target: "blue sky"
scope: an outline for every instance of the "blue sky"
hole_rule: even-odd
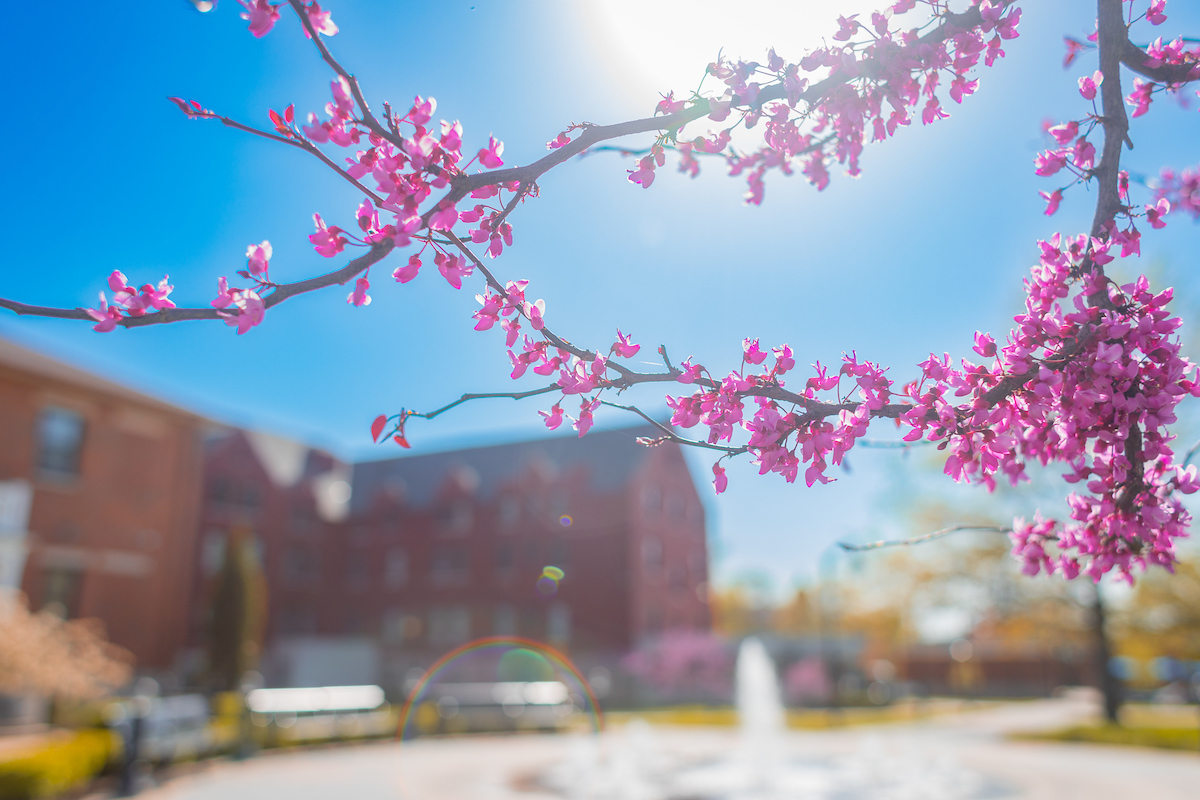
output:
[[[891,366],[891,377],[903,384],[930,350],[967,356],[975,329],[1002,335],[1021,306],[1020,281],[1035,258],[1036,239],[1087,229],[1091,196],[1075,188],[1056,217],[1045,218],[1037,192],[1059,185],[1032,174],[1043,119],[1072,119],[1087,113],[1074,79],[1095,69],[1094,55],[1064,73],[1062,35],[1087,35],[1095,5],[1072,0],[1029,5],[1006,59],[981,73],[980,90],[946,120],[867,148],[858,180],[836,175],[821,194],[799,179],[770,178],[763,207],[742,206],[743,183],[710,164],[696,181],[665,170],[649,191],[626,182],[627,161],[604,154],[566,164],[544,177],[541,196],[514,215],[515,243],[494,266],[503,279],[529,278],[532,296],[545,298],[550,325],[577,343],[607,348],[618,325],[652,354],[658,344],[720,370],[737,366],[743,336],[792,345],[800,363],[837,362],[844,350]],[[219,276],[243,268],[247,243],[271,240],[275,280],[304,278],[339,265],[315,255],[307,241],[313,212],[349,228],[357,200],[349,186],[300,153],[203,122],[188,121],[164,98],[177,94],[244,121],[267,125],[266,109],[320,110],[328,98],[329,74],[289,17],[262,41],[248,35],[232,0],[201,16],[184,0],[107,5],[22,4],[8,12],[13,35],[1,54],[11,91],[10,122],[0,133],[10,157],[1,205],[10,230],[0,295],[47,305],[90,306],[113,268],[140,284],[170,274],[180,304],[207,305]],[[769,45],[791,60],[836,28],[835,17],[873,5],[829,2],[749,4],[733,18],[714,3],[628,2],[566,4],[546,2],[330,2],[341,32],[329,45],[360,78],[371,102],[404,105],[416,94],[438,98],[438,117],[462,120],[469,148],[502,138],[507,164],[525,164],[545,154],[544,143],[573,121],[614,122],[651,114],[659,91],[691,88],[722,44],[730,55],[761,57]],[[373,273],[373,305],[352,309],[339,289],[297,298],[270,312],[266,324],[240,338],[220,324],[192,323],[99,335],[83,324],[0,315],[0,334],[222,420],[300,438],[353,458],[393,455],[370,444],[367,425],[379,411],[432,408],[467,391],[506,390],[511,385],[499,334],[471,331],[476,283],[456,293],[430,268],[405,287],[391,283],[389,261]],[[762,569],[781,586],[812,573],[818,557],[835,539],[898,530],[897,515],[914,499],[897,478],[922,460],[861,450],[837,484],[809,489],[735,467],[727,494],[709,501],[721,580]],[[543,435],[536,401],[473,404],[409,430],[415,448],[424,451]],[[1123,161],[1135,173],[1197,163],[1200,114],[1161,102],[1131,130],[1136,147]],[[1191,325],[1200,306],[1200,283],[1192,271],[1200,230],[1184,217],[1160,232],[1145,232],[1142,263],[1123,266],[1177,286],[1180,312]],[[1153,34],[1200,33],[1200,8],[1173,1],[1168,22]],[[706,487],[708,456],[695,454],[692,464]],[[645,392],[634,398],[661,409],[661,399]],[[601,425],[633,421],[609,411]]]

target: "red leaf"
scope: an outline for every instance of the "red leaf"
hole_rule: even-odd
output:
[[[283,119],[278,113],[273,110],[269,110],[269,115],[272,121],[275,125],[277,129],[284,129],[285,127]]]
[[[384,415],[380,415],[372,422],[371,429],[373,440],[377,442],[387,422],[387,417]]]
[[[397,435],[393,437],[397,444],[404,448],[411,448],[411,445],[407,441],[402,435]]]
[[[167,99],[175,104],[186,114],[192,114],[192,109],[181,97],[168,97]]]
[[[290,124],[290,123],[294,122],[294,104],[290,104],[285,110],[284,115],[285,120]]]

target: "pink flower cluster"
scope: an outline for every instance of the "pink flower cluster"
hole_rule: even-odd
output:
[[[977,1],[982,23],[970,29],[953,28],[941,41],[923,41],[919,29],[892,27],[895,20],[918,5],[916,0],[899,0],[883,13],[872,13],[869,25],[854,17],[840,17],[834,44],[812,51],[797,63],[788,63],[771,49],[765,66],[756,62],[720,60],[709,65],[707,72],[725,85],[720,94],[708,96],[709,120],[721,123],[736,114],[730,127],[705,137],[699,136],[682,144],[679,170],[695,175],[700,169],[694,153],[725,153],[730,175],[747,175],[747,203],[761,204],[764,192],[763,174],[774,168],[789,176],[798,160],[802,174],[819,190],[828,186],[830,162],[845,164],[848,176],[860,174],[859,160],[868,130],[874,142],[884,140],[912,122],[911,113],[919,108],[923,125],[947,117],[937,90],[946,80],[949,95],[957,104],[977,89],[978,81],[969,75],[982,58],[989,67],[1004,54],[1002,42],[1016,37],[1021,11],[998,0]],[[740,124],[753,129],[762,121],[763,147],[743,155],[729,149],[731,130]],[[630,181],[649,188],[656,168],[665,162],[659,146],[630,170]],[[842,80],[812,104],[803,96],[814,82],[804,75],[822,70],[821,81]],[[658,105],[656,113],[672,113],[688,107],[669,93]],[[944,3],[922,2],[949,21]],[[868,37],[856,43],[850,40],[863,29]]]
[[[1170,169],[1163,169],[1152,187],[1153,198],[1157,203],[1166,199],[1172,211],[1182,211],[1191,215],[1193,219],[1200,219],[1200,167],[1188,167],[1178,173]]]
[[[1067,480],[1087,488],[1069,497],[1071,521],[1063,526],[1046,520],[1015,524],[1015,550],[1031,573],[1043,569],[1073,577],[1082,572],[1096,578],[1115,568],[1127,578],[1133,566],[1168,565],[1174,560],[1174,540],[1185,533],[1190,518],[1175,492],[1195,490],[1194,474],[1175,467],[1167,425],[1175,421],[1174,408],[1185,395],[1200,396],[1193,365],[1181,356],[1176,332],[1182,321],[1165,310],[1172,290],[1152,294],[1145,278],[1118,288],[1091,267],[1111,262],[1116,236],[1103,240],[1082,236],[1040,243],[1042,257],[1026,282],[1027,304],[1005,346],[998,348],[988,335],[977,334],[976,351],[992,362],[990,367],[963,360],[959,369],[947,357],[932,357],[922,364],[924,378],[904,388],[913,406],[900,420],[914,429],[904,438],[937,440],[950,451],[944,471],[958,481],[980,480],[991,489],[998,473],[1015,483],[1023,478],[1027,460],[1067,465]],[[1059,555],[1045,549],[1053,541]],[[969,399],[955,404],[951,397]]]
[[[98,323],[92,327],[97,332],[111,332],[125,316],[140,317],[151,311],[156,311],[176,307],[174,302],[168,298],[174,287],[168,283],[169,276],[165,276],[157,285],[146,284],[139,288],[129,285],[126,277],[122,272],[114,270],[108,278],[108,284],[113,293],[113,303],[109,304],[103,292],[99,294],[99,309],[84,309]]]

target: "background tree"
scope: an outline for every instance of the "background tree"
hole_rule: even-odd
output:
[[[23,595],[0,591],[0,692],[11,694],[33,693],[66,700],[86,700],[100,697],[127,684],[132,674],[133,657],[129,652],[107,641],[100,620],[65,620],[49,611],[31,612]]]
[[[234,691],[239,688],[244,674],[258,666],[263,635],[266,622],[266,588],[253,533],[244,524],[231,528],[226,544],[223,561],[212,595],[210,620],[208,628],[208,674],[212,687],[219,691]]]

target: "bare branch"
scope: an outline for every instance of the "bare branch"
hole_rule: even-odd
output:
[[[1105,79],[1101,85],[1102,115],[1101,121],[1104,133],[1104,143],[1101,160],[1093,171],[1099,186],[1096,208],[1090,235],[1099,238],[1123,208],[1118,185],[1121,151],[1127,138],[1129,126],[1120,79],[1120,68],[1124,46],[1128,41],[1121,0],[1098,0],[1098,39],[1100,70]]]
[[[684,445],[720,451],[732,455],[737,455],[747,452],[749,448],[741,447],[725,446],[679,436],[669,427],[650,416],[636,406],[620,404],[604,400],[600,400],[601,405],[635,413],[664,433],[664,439]]]
[[[957,524],[925,535],[899,540],[880,540],[863,544],[852,544],[844,542],[838,542],[839,547],[845,550],[854,552],[872,550],[896,546],[908,546],[938,539],[962,531],[979,531],[1001,533],[1011,533],[1011,528],[1003,528],[996,526]]]
[[[472,393],[463,395],[458,399],[431,412],[407,412],[406,416],[432,419],[462,404],[473,400],[503,398],[518,400],[549,393],[561,389],[556,383],[542,388],[520,392]]]

